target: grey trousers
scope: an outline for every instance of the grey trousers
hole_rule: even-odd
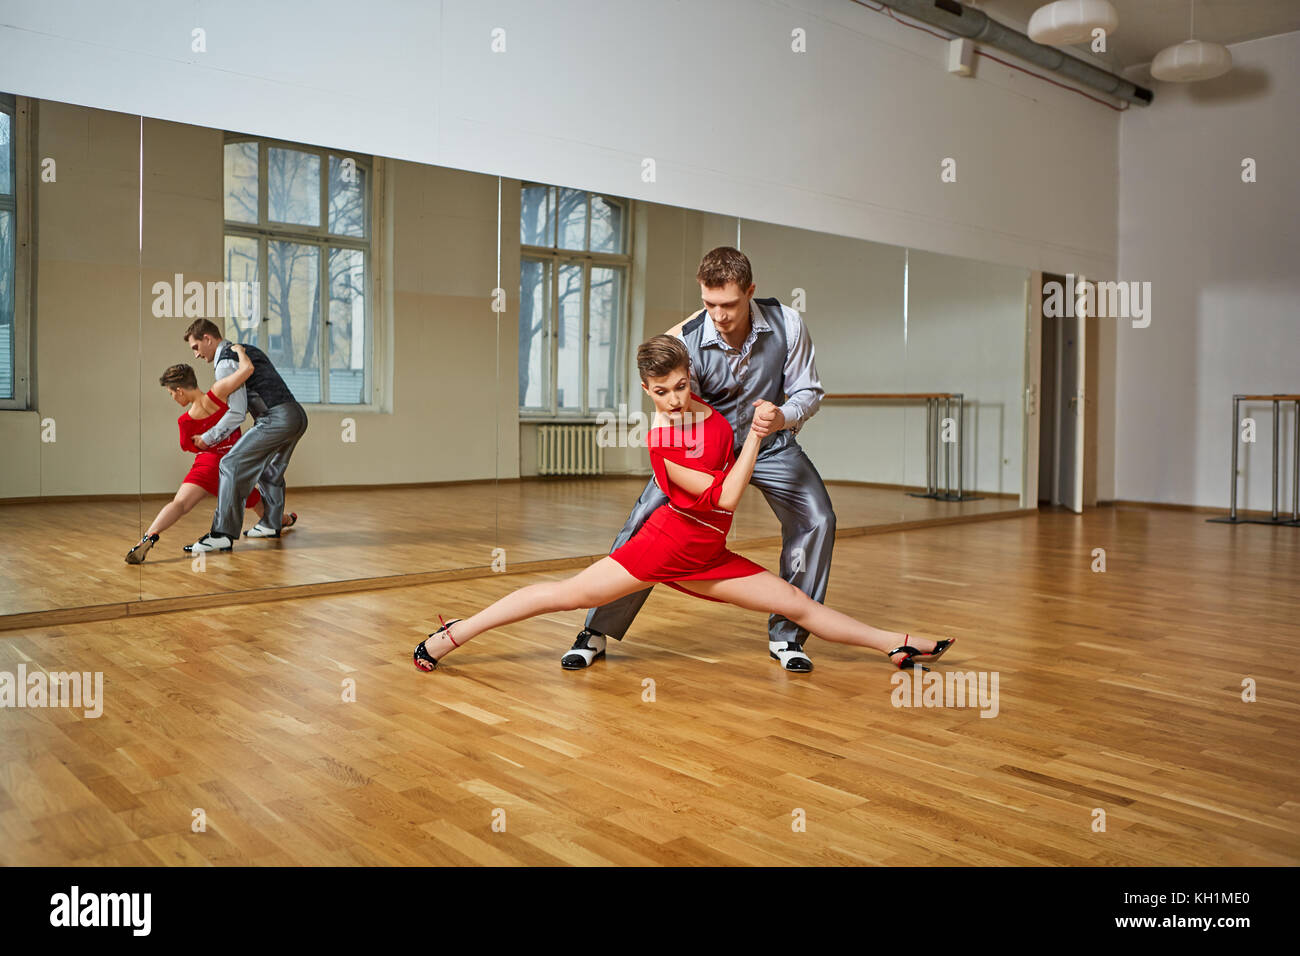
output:
[[[273,407],[245,433],[219,463],[219,495],[211,531],[234,539],[240,536],[244,518],[244,504],[254,485],[258,486],[265,508],[262,524],[277,530],[283,521],[285,497],[284,474],[296,444],[307,428],[308,420],[304,408],[294,400]]]
[[[797,442],[786,440],[774,441],[769,448],[760,448],[750,483],[760,490],[782,525],[783,546],[780,561],[780,576],[820,603],[825,600],[837,522],[827,490],[817,470]],[[606,635],[621,640],[653,588],[644,589],[589,611],[585,626]],[[610,551],[615,550],[632,537],[659,506],[669,501],[651,478]],[[809,632],[782,615],[769,615],[769,640],[803,644]]]

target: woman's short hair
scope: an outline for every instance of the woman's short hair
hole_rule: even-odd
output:
[[[198,385],[195,369],[189,364],[183,363],[170,366],[160,377],[160,384],[169,388],[177,386],[196,389]]]
[[[639,346],[637,354],[637,365],[643,383],[649,378],[658,378],[663,377],[683,368],[689,373],[690,363],[689,354],[684,343],[674,335],[662,334],[654,337]]]

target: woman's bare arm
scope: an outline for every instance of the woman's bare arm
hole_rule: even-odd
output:
[[[681,465],[665,458],[664,463],[669,480],[674,484],[694,496],[698,496],[710,488],[714,479],[707,473]]]
[[[213,394],[224,402],[230,394],[243,385],[252,374],[254,367],[243,346],[237,343],[232,343],[231,348],[239,356],[239,364],[235,372],[216,381],[212,388]]]
[[[726,475],[718,501],[718,507],[727,511],[735,511],[751,478],[761,440],[759,435],[752,427],[738,457]]]

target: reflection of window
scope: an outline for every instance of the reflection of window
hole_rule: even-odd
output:
[[[525,183],[521,187],[521,249],[519,367],[519,401],[521,413],[532,416],[549,415],[590,416],[601,410],[613,410],[619,399],[621,355],[628,325],[626,292],[631,263],[628,239],[629,201],[573,189]]]
[[[0,408],[22,409],[27,407],[29,396],[28,386],[27,317],[23,291],[26,287],[27,254],[19,240],[20,228],[26,228],[28,211],[27,200],[28,183],[19,158],[24,154],[18,143],[20,129],[25,134],[26,107],[19,111],[19,99],[12,95],[0,93]]]
[[[265,351],[297,399],[303,403],[371,405],[373,397],[373,331],[370,302],[372,248],[370,223],[372,168],[370,157],[345,156],[327,149],[228,135],[224,146],[225,275],[228,285],[225,336],[257,344]]]

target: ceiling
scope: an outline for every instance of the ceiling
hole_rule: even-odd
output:
[[[1086,46],[1067,47],[1071,52],[1115,73],[1123,74],[1127,68],[1140,73],[1159,50],[1189,38],[1191,0],[1110,0],[1118,13],[1119,27],[1107,40],[1108,52],[1094,55]],[[1227,44],[1300,30],[1300,0],[1195,0],[1195,38]],[[1033,11],[1050,0],[962,0],[963,5],[978,9],[1005,25],[1025,33]]]

